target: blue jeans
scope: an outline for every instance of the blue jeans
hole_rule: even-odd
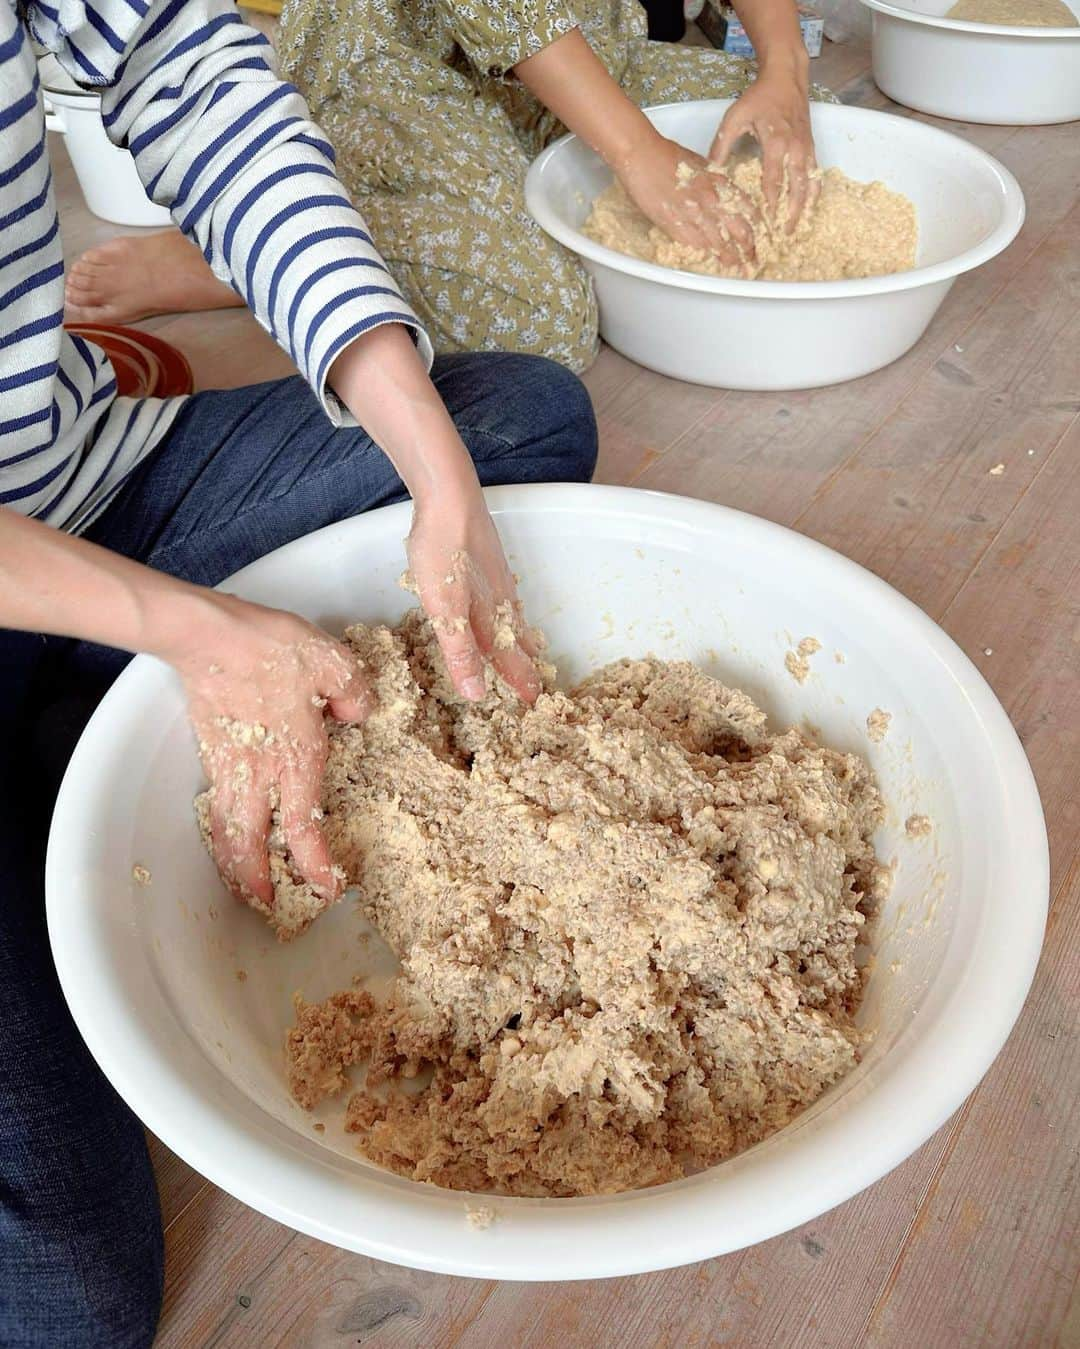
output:
[[[6,787],[0,813],[0,986],[4,991],[3,1045],[0,1051],[0,1344],[6,1349],[142,1349],[153,1341],[163,1284],[163,1245],[156,1191],[141,1127],[98,1070],[70,1019],[52,967],[44,919],[43,867],[50,810],[68,757],[95,704],[129,657],[92,644],[0,631],[0,780]],[[87,536],[100,544],[192,581],[211,584],[272,549],[331,522],[398,500],[405,492],[390,464],[361,430],[333,430],[305,384],[298,378],[239,390],[197,395],[185,406],[166,442],[138,468]],[[437,361],[434,377],[485,484],[589,480],[596,459],[596,429],[588,396],[575,376],[540,357],[452,355]]]

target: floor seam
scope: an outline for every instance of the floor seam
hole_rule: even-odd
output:
[[[200,1186],[187,1202],[182,1206],[180,1210],[171,1217],[168,1222],[163,1224],[163,1234],[167,1234],[202,1196],[210,1189],[215,1188],[210,1180],[200,1175],[202,1182]]]

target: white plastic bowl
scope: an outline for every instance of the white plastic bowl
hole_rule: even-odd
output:
[[[320,1239],[390,1261],[448,1273],[522,1280],[571,1279],[634,1273],[706,1258],[765,1239],[815,1217],[871,1183],[914,1151],[958,1107],[992,1062],[1018,1015],[1038,959],[1049,893],[1046,840],[1037,791],[1013,728],[980,674],[939,627],[875,576],[793,531],[715,505],[618,488],[534,486],[489,493],[533,620],[544,625],[569,678],[623,654],[691,657],[760,697],[777,725],[807,717],[831,743],[868,753],[890,806],[879,855],[898,859],[895,887],[877,931],[864,1019],[878,1034],[859,1068],[779,1135],[716,1169],[648,1191],[580,1200],[495,1199],[498,1221],[484,1232],[466,1225],[465,1196],[391,1176],[362,1159],[340,1127],[341,1105],[324,1109],[321,1135],[284,1089],[282,1044],[294,989],[316,998],[342,987],[371,958],[357,941],[358,919],[348,901],[323,916],[299,942],[278,946],[259,918],[227,897],[197,838],[190,806],[201,779],[176,680],[164,666],[142,657],[119,680],[88,727],[65,778],[53,822],[47,870],[48,923],[61,982],[79,1028],[111,1081],[151,1129],[200,1172],[258,1210]],[[263,602],[287,605],[335,629],[350,619],[395,619],[406,601],[398,588],[408,507],[397,506],[315,533],[240,572],[229,588]],[[809,634],[824,643],[801,686],[783,668],[789,644]],[[890,734],[881,745],[868,744],[864,719],[877,706],[893,713]],[[930,838],[910,840],[902,822],[916,810],[935,821]],[[151,869],[149,886],[133,883],[134,863]]]
[[[682,380],[733,389],[768,390],[818,387],[857,378],[897,359],[920,338],[956,277],[1000,253],[1017,235],[1024,218],[1023,196],[1012,174],[983,151],[947,133],[907,119],[845,106],[814,105],[811,114],[820,165],[837,166],[858,180],[880,179],[915,202],[919,224],[918,267],[906,273],[846,281],[797,283],[717,278],[664,268],[611,250],[580,233],[593,199],[611,182],[611,173],[585,144],[571,135],[550,146],[532,163],[525,185],[527,207],[543,228],[580,257],[595,281],[602,335],[609,344],[640,364]],[[648,109],[648,116],[667,137],[705,154],[729,100],[711,100]]]
[[[48,53],[39,63],[47,129],[65,137],[72,166],[89,210],[95,215],[109,222],[142,227],[166,226],[172,223],[170,211],[148,199],[130,153],[114,145],[109,139],[102,123],[100,96],[76,85],[52,55]]]
[[[967,122],[1012,125],[1059,123],[1080,119],[1080,27],[1029,27],[981,24],[944,18],[955,0],[916,0],[902,7],[883,0],[861,0],[872,12],[872,54],[874,79],[882,91],[897,102],[926,113]],[[1065,0],[1078,16],[1077,0]]]

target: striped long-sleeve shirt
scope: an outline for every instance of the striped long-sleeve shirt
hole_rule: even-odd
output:
[[[334,357],[356,337],[380,323],[401,321],[414,330],[423,355],[430,360],[431,345],[385,267],[333,170],[333,152],[294,87],[277,79],[269,63],[267,41],[243,23],[229,0],[0,0],[0,503],[73,532],[83,529],[106,507],[128,474],[166,436],[183,400],[120,398],[104,352],[62,329],[64,294],[62,247],[49,167],[40,87],[31,38],[55,55],[75,80],[101,94],[103,118],[111,140],[130,151],[149,196],[170,210],[177,225],[198,245],[217,276],[233,285],[263,325],[293,357],[336,423],[344,416],[324,381]]]

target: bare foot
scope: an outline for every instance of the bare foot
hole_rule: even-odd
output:
[[[199,250],[176,229],[148,236],[117,237],[84,253],[67,274],[65,319],[75,323],[129,323],[157,314],[196,311],[241,306],[244,302],[229,286],[215,278]]]

